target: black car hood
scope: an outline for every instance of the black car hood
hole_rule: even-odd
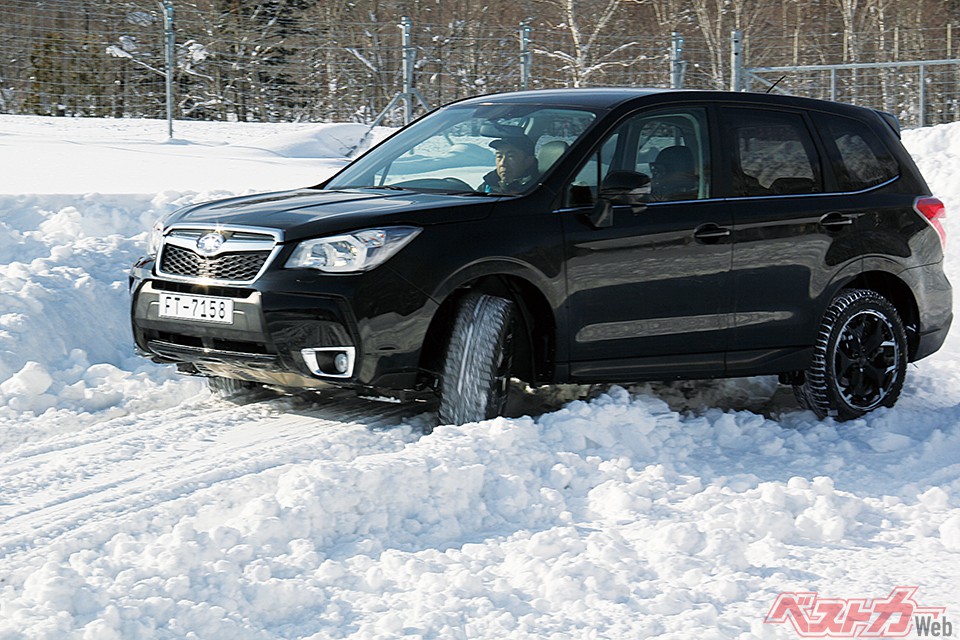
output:
[[[201,204],[179,210],[165,221],[165,226],[184,225],[214,228],[234,225],[282,230],[285,242],[374,225],[399,224],[427,225],[481,219],[487,216],[496,200],[488,196],[359,189],[338,191],[331,190],[304,189],[243,196]]]

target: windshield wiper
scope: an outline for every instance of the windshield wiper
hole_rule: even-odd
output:
[[[491,192],[486,192],[477,190],[468,191],[448,192],[448,195],[480,196],[485,197],[494,197],[513,196],[518,194],[495,193]]]

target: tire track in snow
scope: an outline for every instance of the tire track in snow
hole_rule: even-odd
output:
[[[103,529],[103,520],[125,521],[149,514],[165,504],[184,499],[210,487],[268,473],[290,465],[329,457],[340,461],[400,449],[419,437],[418,429],[396,428],[406,419],[424,412],[425,405],[391,405],[356,398],[349,394],[316,406],[300,398],[274,400],[238,407],[212,401],[176,410],[143,415],[134,421],[127,417],[96,424],[74,433],[36,442],[0,456],[0,518],[5,523],[0,533],[0,564],[26,554],[40,553],[57,539],[83,536],[85,529],[98,536],[116,534],[120,525]],[[202,500],[189,508],[196,509],[206,503]]]

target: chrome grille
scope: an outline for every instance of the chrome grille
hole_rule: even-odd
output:
[[[270,261],[280,249],[283,239],[282,232],[278,230],[250,227],[220,227],[210,228],[175,225],[166,231],[157,266],[158,275],[167,276],[172,280],[197,281],[207,284],[239,285],[252,283],[264,270]],[[220,241],[210,246],[202,240],[207,234],[220,237]]]
[[[172,275],[230,281],[250,281],[254,279],[270,255],[270,251],[264,251],[224,254],[213,257],[203,257],[188,249],[167,244],[164,249],[160,267],[162,272]]]

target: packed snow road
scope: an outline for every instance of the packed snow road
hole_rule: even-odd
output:
[[[309,184],[334,169],[361,132],[333,127],[295,127],[185,123],[178,144],[152,142],[164,123],[0,117],[0,301],[0,640],[375,638],[798,638],[792,623],[765,619],[780,593],[816,592],[822,598],[861,598],[870,606],[899,586],[915,587],[916,610],[944,607],[951,623],[960,603],[960,343],[953,334],[941,352],[911,368],[899,405],[845,424],[818,420],[766,378],[605,389],[577,400],[580,389],[547,389],[514,417],[420,433],[437,421],[434,405],[374,402],[339,393],[274,397],[239,405],[213,398],[202,384],[132,356],[125,274],[154,218],[181,204],[225,193]],[[960,124],[905,133],[908,146],[949,211],[960,211],[960,185],[953,177],[960,162]],[[56,173],[69,157],[82,158],[61,181]],[[955,282],[960,269],[952,251],[946,269]]]
[[[0,537],[0,556],[6,560],[44,548],[62,535],[82,533],[86,524],[109,520],[142,518],[164,502],[186,498],[208,487],[225,484],[286,465],[303,463],[330,455],[339,460],[344,452],[387,451],[402,447],[405,439],[391,429],[398,426],[402,417],[418,411],[418,406],[375,404],[350,395],[315,405],[299,398],[268,400],[247,407],[235,407],[211,398],[201,398],[171,410],[130,416],[92,425],[77,432],[51,437],[0,455],[4,491],[5,521]]]

